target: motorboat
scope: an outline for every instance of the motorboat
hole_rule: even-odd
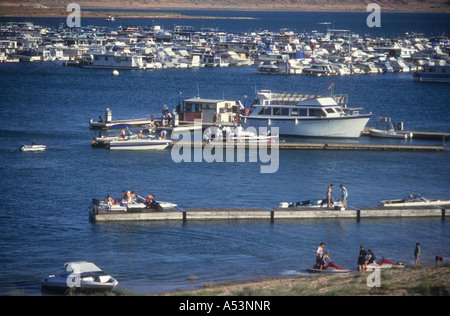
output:
[[[261,127],[279,127],[279,136],[310,137],[335,138],[359,138],[362,133],[372,114],[359,114],[360,108],[351,108],[347,107],[346,102],[347,96],[343,95],[320,96],[296,94],[297,93],[273,93],[269,90],[261,90],[257,94],[251,106],[241,117],[241,121],[244,128],[252,126],[257,129]]]
[[[281,208],[327,208],[327,199],[318,199],[314,200],[307,200],[296,202],[281,202],[278,207]],[[330,206],[334,209],[341,209],[341,211],[344,207],[342,201],[332,201]]]
[[[73,262],[65,263],[63,271],[57,275],[50,275],[41,281],[41,288],[45,291],[60,292],[64,292],[68,290],[73,289],[84,291],[109,291],[115,288],[118,284],[117,280],[104,272],[97,266],[93,263],[85,261],[77,261]]]
[[[95,214],[111,212],[137,212],[158,211],[162,211],[175,208],[178,206],[177,204],[168,202],[160,201],[152,201],[150,204],[146,203],[146,199],[141,196],[137,196],[137,198],[129,203],[124,203],[119,199],[115,199],[113,203],[109,203],[103,200],[92,199],[92,205],[91,212],[95,213]]]
[[[376,262],[369,264],[366,266],[366,270],[377,269],[382,269],[401,268],[405,268],[406,266],[402,263],[394,263],[389,260],[382,258],[382,260],[377,263]]]
[[[25,145],[21,146],[20,150],[23,151],[42,151],[46,150],[47,147],[45,145],[41,145],[33,143],[30,145]]]
[[[279,143],[279,135],[271,135],[270,130],[266,133],[257,133],[249,130],[245,130],[240,126],[235,126],[232,128],[228,126],[223,128],[216,126],[206,128],[203,134],[204,138],[207,142],[217,142],[221,141],[235,143]]]
[[[338,266],[332,262],[329,263],[329,264],[323,267],[322,268],[322,269],[316,265],[312,268],[308,269],[308,272],[311,273],[332,274],[350,274],[351,271],[347,269],[342,268]]]
[[[387,138],[406,139],[412,139],[413,135],[413,133],[408,133],[397,131],[394,129],[383,130],[372,128],[368,130],[371,136],[376,137]]]
[[[424,197],[419,194],[415,195],[410,194],[407,198],[401,199],[381,200],[380,199],[379,204],[386,207],[394,207],[398,206],[402,207],[407,206],[419,206],[442,205],[450,205],[450,200],[428,199]]]
[[[161,150],[167,148],[172,142],[171,140],[161,139],[152,138],[148,136],[144,137],[140,138],[125,138],[123,139],[119,138],[115,140],[110,141],[107,147],[111,150]]]
[[[422,67],[413,72],[413,80],[420,82],[439,82],[450,83],[450,66],[446,65],[430,65]]]

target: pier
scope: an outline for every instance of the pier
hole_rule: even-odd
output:
[[[267,149],[271,149],[272,146],[278,146],[278,150],[330,150],[365,151],[391,151],[402,152],[406,151],[413,152],[442,152],[446,148],[442,145],[409,145],[375,144],[349,143],[295,143],[282,142],[278,143],[266,143]],[[203,148],[208,144],[205,142],[199,143],[177,142],[172,142],[169,147],[172,148],[176,144],[180,147]],[[257,143],[232,143],[235,148],[256,148],[262,145]],[[210,144],[212,147],[216,145],[223,144],[211,142]],[[228,147],[227,143],[223,143],[224,148]]]
[[[358,221],[371,218],[404,218],[435,217],[445,219],[445,217],[450,216],[450,205],[438,206],[429,206],[389,207],[376,206],[378,207],[352,207],[345,210],[324,209],[318,208],[296,208],[298,207],[286,208],[235,207],[211,208],[183,208],[179,207],[162,211],[148,211],[148,210],[128,212],[105,212],[97,213],[90,211],[89,216],[91,221],[96,222],[139,221],[171,221],[175,220],[187,222],[192,221],[219,220],[263,220],[272,221],[287,219],[299,220],[308,219],[352,219]]]

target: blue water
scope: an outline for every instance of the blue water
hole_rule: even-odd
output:
[[[419,193],[431,198],[449,199],[450,152],[431,153],[421,152],[281,151],[279,170],[273,174],[260,174],[260,163],[174,163],[169,150],[160,152],[115,152],[89,147],[94,134],[88,127],[89,119],[103,114],[106,107],[112,108],[114,118],[138,118],[158,113],[165,103],[172,109],[177,103],[179,90],[184,98],[197,96],[197,86],[201,97],[210,98],[242,99],[247,94],[247,102],[253,98],[255,89],[310,93],[326,93],[330,83],[335,82],[335,93],[348,93],[351,105],[360,106],[375,116],[389,116],[403,122],[407,130],[450,132],[450,90],[446,84],[424,84],[413,82],[411,74],[392,74],[343,77],[264,76],[255,74],[255,68],[179,69],[152,71],[123,71],[115,78],[109,70],[93,70],[64,67],[57,63],[0,64],[0,171],[2,196],[0,223],[0,294],[40,295],[39,281],[45,276],[57,272],[64,262],[79,260],[93,261],[119,280],[121,288],[140,293],[154,293],[182,288],[195,288],[207,283],[296,275],[313,265],[315,250],[320,242],[325,242],[331,258],[340,266],[355,269],[359,246],[362,242],[379,256],[412,265],[415,242],[422,242],[423,264],[431,264],[438,253],[446,260],[450,255],[450,229],[448,220],[434,219],[366,219],[359,222],[352,220],[308,220],[246,221],[95,223],[89,222],[87,210],[93,197],[119,196],[122,189],[135,190],[142,195],[154,193],[158,199],[174,202],[183,207],[257,206],[274,208],[279,202],[322,197],[329,183],[335,183],[335,194],[339,195],[338,184],[345,184],[350,193],[349,206],[375,205],[379,199],[402,197],[410,193]],[[32,141],[49,146],[45,152],[24,154],[19,147]],[[379,141],[363,138],[360,142],[404,143],[397,140]],[[412,14],[408,26],[421,30]],[[413,144],[439,144],[439,141],[422,141],[412,140]],[[247,20],[232,22],[247,29]],[[267,27],[261,18],[260,28]],[[183,20],[175,24],[189,24]]]

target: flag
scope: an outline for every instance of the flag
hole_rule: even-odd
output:
[[[329,91],[334,85],[334,83],[331,83],[328,88]]]

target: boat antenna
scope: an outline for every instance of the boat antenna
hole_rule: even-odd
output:
[[[199,83],[197,83],[197,99],[200,99],[199,90]]]

